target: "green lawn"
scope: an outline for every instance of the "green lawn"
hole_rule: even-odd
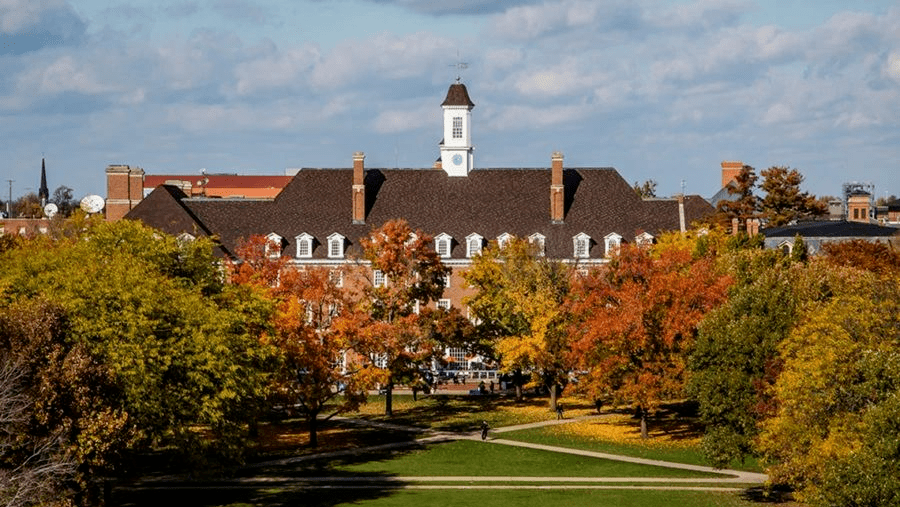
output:
[[[600,477],[724,477],[716,474],[643,465],[497,444],[465,440],[434,445],[397,456],[348,465],[337,465],[337,470],[359,474],[374,473],[401,476],[514,476],[534,477],[551,476]]]
[[[681,463],[709,466],[699,449],[695,447],[671,446],[645,446],[619,442],[612,442],[588,438],[575,435],[557,434],[549,427],[501,433],[497,437],[526,442],[580,449],[612,454],[616,454]],[[731,464],[730,468],[747,471],[762,472],[762,468],[755,459],[750,458],[745,463],[735,462]]]
[[[420,445],[333,458],[241,470],[231,479],[205,482],[185,481],[134,487],[123,485],[115,490],[112,504],[122,506],[191,505],[201,507],[264,507],[280,505],[389,507],[458,506],[551,507],[557,506],[682,507],[747,507],[778,504],[770,498],[752,500],[748,494],[732,492],[632,489],[636,487],[693,486],[736,487],[740,485],[666,482],[609,484],[568,482],[439,481],[377,482],[384,478],[445,476],[486,477],[643,477],[700,479],[723,476],[508,446],[495,443],[465,440],[438,444]],[[475,430],[482,419],[497,427],[556,418],[546,407],[546,399],[540,397],[517,402],[510,398],[443,395],[412,400],[411,396],[394,396],[395,418],[383,418],[383,397],[377,397],[356,416],[399,424],[448,430]],[[545,428],[495,434],[491,437],[693,464],[704,464],[699,450],[683,441],[671,447],[607,441]],[[337,445],[328,450],[412,439],[408,432],[357,427],[341,423],[324,440]],[[259,456],[260,461],[295,454],[309,454],[300,437],[285,440],[282,433],[281,443],[269,457]],[[567,417],[591,413],[592,406],[581,407],[567,400]],[[312,477],[371,478],[368,482],[349,481],[322,483],[314,481]]]

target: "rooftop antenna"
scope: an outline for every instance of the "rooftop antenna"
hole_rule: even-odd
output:
[[[459,51],[457,51],[457,62],[448,66],[452,67],[456,67],[457,71],[457,75],[456,79],[457,85],[461,80],[461,71],[468,68],[468,63],[460,60]]]
[[[683,178],[681,181],[681,194],[683,195],[685,194],[686,182]]]

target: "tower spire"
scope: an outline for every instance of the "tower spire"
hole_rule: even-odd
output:
[[[42,156],[41,178],[40,187],[39,186],[38,196],[41,202],[42,207],[47,204],[49,197],[49,191],[47,186],[46,177],[46,173],[45,160]]]

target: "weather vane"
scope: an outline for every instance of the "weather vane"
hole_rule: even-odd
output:
[[[452,67],[456,67],[457,71],[457,75],[456,80],[458,84],[462,80],[460,75],[462,70],[468,69],[468,63],[466,62],[460,61],[459,53],[457,50],[457,62],[448,66]]]

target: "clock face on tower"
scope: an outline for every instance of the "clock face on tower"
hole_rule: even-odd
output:
[[[452,156],[452,161],[454,165],[460,165],[462,162],[462,157],[460,154],[456,154]]]

